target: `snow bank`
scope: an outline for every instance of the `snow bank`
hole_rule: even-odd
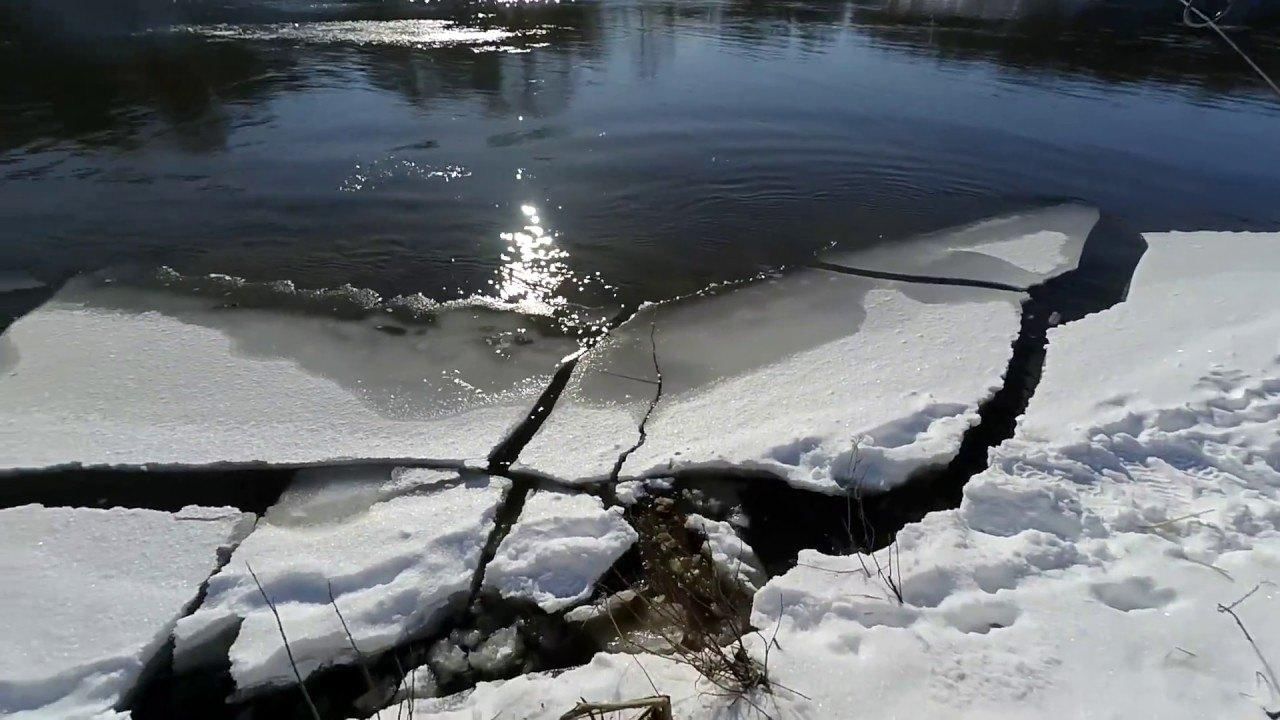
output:
[[[1068,204],[995,218],[967,226],[900,241],[851,250],[830,252],[821,257],[824,262],[856,269],[907,275],[958,279],[1008,285],[1025,289],[1076,268],[1086,239],[1100,216],[1095,208]]]
[[[145,666],[166,642],[173,624],[197,596],[200,586],[217,567],[219,551],[238,541],[252,526],[252,517],[230,508],[187,507],[176,513],[129,509],[69,509],[32,505],[0,510],[0,629],[4,650],[0,654],[0,715],[10,718],[85,718],[109,714],[134,686]]]
[[[365,459],[429,459],[447,462],[485,457],[528,412],[560,359],[578,346],[567,338],[542,334],[531,318],[469,307],[441,311],[433,324],[386,332],[373,320],[361,322],[257,309],[217,309],[210,300],[97,286],[86,280],[72,283],[50,302],[12,324],[0,352],[0,469],[38,468],[76,463],[86,465],[188,465],[226,463],[304,464]]]
[[[276,622],[253,578],[250,567],[279,613],[299,670],[305,676],[324,666],[354,662],[355,654],[330,599],[330,591],[361,653],[376,653],[429,630],[443,615],[467,599],[508,481],[427,470],[353,470],[305,472],[240,545],[225,568],[211,579],[206,599],[196,612],[179,622],[176,632],[176,662],[181,666],[197,664],[234,636],[229,652],[232,675],[240,691],[295,682]]]
[[[965,430],[977,421],[977,406],[999,387],[1020,325],[1020,294],[1002,291],[881,281],[818,270],[805,270],[667,304],[646,307],[583,357],[554,411],[519,458],[519,466],[567,481],[608,478],[622,456],[621,477],[652,476],[690,469],[729,468],[767,471],[802,487],[832,492],[854,475],[867,486],[888,488],[921,466],[951,459]],[[645,441],[640,443],[639,427],[658,391],[655,353],[663,391],[645,425]]]
[[[637,534],[623,518],[623,510],[617,507],[605,509],[601,500],[593,496],[538,490],[528,498],[518,520],[499,545],[494,558],[485,569],[484,587],[497,591],[504,597],[530,600],[547,612],[557,612],[586,600],[591,594],[597,581],[637,539]]]
[[[858,560],[805,552],[797,568],[772,582],[755,597],[755,625],[779,624],[783,652],[774,654],[781,680],[826,704],[867,703],[886,716],[1042,717],[1263,717],[1261,709],[1280,710],[1280,693],[1267,686],[1269,672],[1230,616],[1217,609],[1257,590],[1234,609],[1271,664],[1280,656],[1280,488],[1280,235],[1154,234],[1125,304],[1053,331],[1043,381],[1013,439],[994,451],[992,467],[969,482],[961,508],[929,516],[899,533],[901,606],[881,579],[861,575]]]

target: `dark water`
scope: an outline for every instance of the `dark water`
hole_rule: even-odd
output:
[[[528,5],[276,1],[177,2],[59,0],[21,5],[13,0],[0,13],[0,270],[22,270],[48,282],[105,266],[172,267],[184,274],[225,273],[257,280],[290,279],[304,288],[352,284],[387,294],[617,297],[628,302],[662,298],[768,267],[804,261],[826,244],[876,242],[1030,205],[1070,198],[1093,203],[1131,229],[1280,229],[1280,102],[1208,31],[1182,28],[1175,0],[1109,3],[1061,1],[931,3],[614,0]],[[1238,39],[1262,66],[1280,75],[1280,41],[1265,26],[1267,5],[1254,2]],[[441,17],[460,23],[448,30],[430,23]]]

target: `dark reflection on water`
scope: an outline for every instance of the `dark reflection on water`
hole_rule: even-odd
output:
[[[6,3],[0,18],[0,269],[22,269],[48,282],[102,265],[171,266],[186,274],[217,272],[320,288],[348,283],[390,295],[420,292],[437,300],[474,292],[498,297],[530,248],[511,248],[533,210],[546,234],[535,248],[565,269],[552,292],[573,297],[578,285],[615,288],[624,302],[661,298],[810,257],[816,248],[896,237],[1066,197],[1097,205],[1138,229],[1280,228],[1280,105],[1225,46],[1204,32],[1182,28],[1175,0],[1126,3],[896,0],[855,3],[630,0],[528,5],[371,2],[50,0]],[[1237,37],[1262,65],[1280,74],[1280,50],[1263,3],[1239,4],[1232,19],[1255,26]]]

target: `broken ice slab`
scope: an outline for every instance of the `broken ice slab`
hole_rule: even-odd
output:
[[[561,358],[577,349],[576,343],[548,329],[537,318],[479,307],[456,307],[440,311],[424,323],[388,329],[376,319],[352,321],[295,312],[221,307],[210,299],[107,285],[83,278],[69,284],[49,302],[15,323],[0,339],[0,471],[67,465],[106,466],[233,464],[300,465],[373,459],[454,462],[485,457],[527,414]]]
[[[551,415],[517,460],[521,468],[569,481],[608,479],[621,461],[619,477],[654,476],[689,470],[760,471],[784,478],[795,486],[834,492],[852,483],[881,488],[895,485],[920,466],[948,461],[957,451],[963,434],[977,419],[977,409],[1001,384],[1020,325],[1021,293],[979,288],[903,283],[815,270],[803,270],[644,309],[582,357]]]
[[[483,587],[499,592],[503,598],[518,598],[531,601],[547,612],[557,612],[586,600],[591,594],[597,582],[637,539],[637,534],[623,518],[623,508],[615,507],[606,509],[599,498],[584,494],[571,494],[550,490],[536,491],[528,498],[516,523],[499,545],[494,558],[485,569]]]
[[[107,714],[123,702],[157,652],[165,645],[175,621],[197,597],[201,585],[217,567],[219,550],[234,544],[253,526],[252,517],[230,508],[187,507],[176,513],[136,509],[72,509],[29,505],[0,510],[0,574],[5,588],[0,594],[0,632],[4,648],[0,655],[0,715],[9,718],[82,718]]]
[[[1083,442],[1099,432],[1128,428],[1135,436],[1141,428],[1140,417],[1154,411],[1164,411],[1162,431],[1193,422],[1197,403],[1219,404],[1222,412],[1237,410],[1231,404],[1247,405],[1254,393],[1276,392],[1265,387],[1243,390],[1241,378],[1273,377],[1280,359],[1280,317],[1269,311],[1280,306],[1280,286],[1276,282],[1276,269],[1280,267],[1280,236],[1274,233],[1178,232],[1147,234],[1148,249],[1134,274],[1127,299],[1109,310],[1051,330],[1043,378],[1018,425],[1018,437],[1057,443]],[[1227,389],[1232,387],[1233,399],[1222,399]]]
[[[1096,209],[1082,205],[1067,204],[1004,216],[899,241],[850,250],[832,250],[818,258],[824,263],[859,271],[896,275],[965,281],[1026,289],[1076,268],[1088,236],[1100,215]]]
[[[497,509],[511,483],[503,479],[421,469],[346,468],[304,471],[236,550],[225,567],[211,579],[202,606],[177,624],[175,662],[180,671],[229,657],[232,677],[240,694],[265,686],[293,684],[294,671],[266,597],[276,606],[298,670],[304,677],[322,667],[357,662],[352,640],[362,654],[374,654],[427,632],[468,600],[484,547],[493,529]]]

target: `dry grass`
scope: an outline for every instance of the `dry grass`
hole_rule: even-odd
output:
[[[714,688],[709,694],[727,698],[731,704],[743,702],[770,718],[755,698],[772,693],[777,684],[769,679],[768,656],[777,639],[766,640],[764,659],[756,659],[747,648],[745,637],[759,633],[749,625],[748,614],[752,596],[735,582],[718,572],[709,557],[698,551],[698,542],[684,526],[685,516],[677,511],[671,501],[662,498],[635,507],[632,519],[638,534],[643,580],[638,589],[643,617],[620,618],[606,608],[621,643],[634,653],[656,652],[693,669]],[[643,643],[639,638],[646,634],[657,640],[658,647]]]

